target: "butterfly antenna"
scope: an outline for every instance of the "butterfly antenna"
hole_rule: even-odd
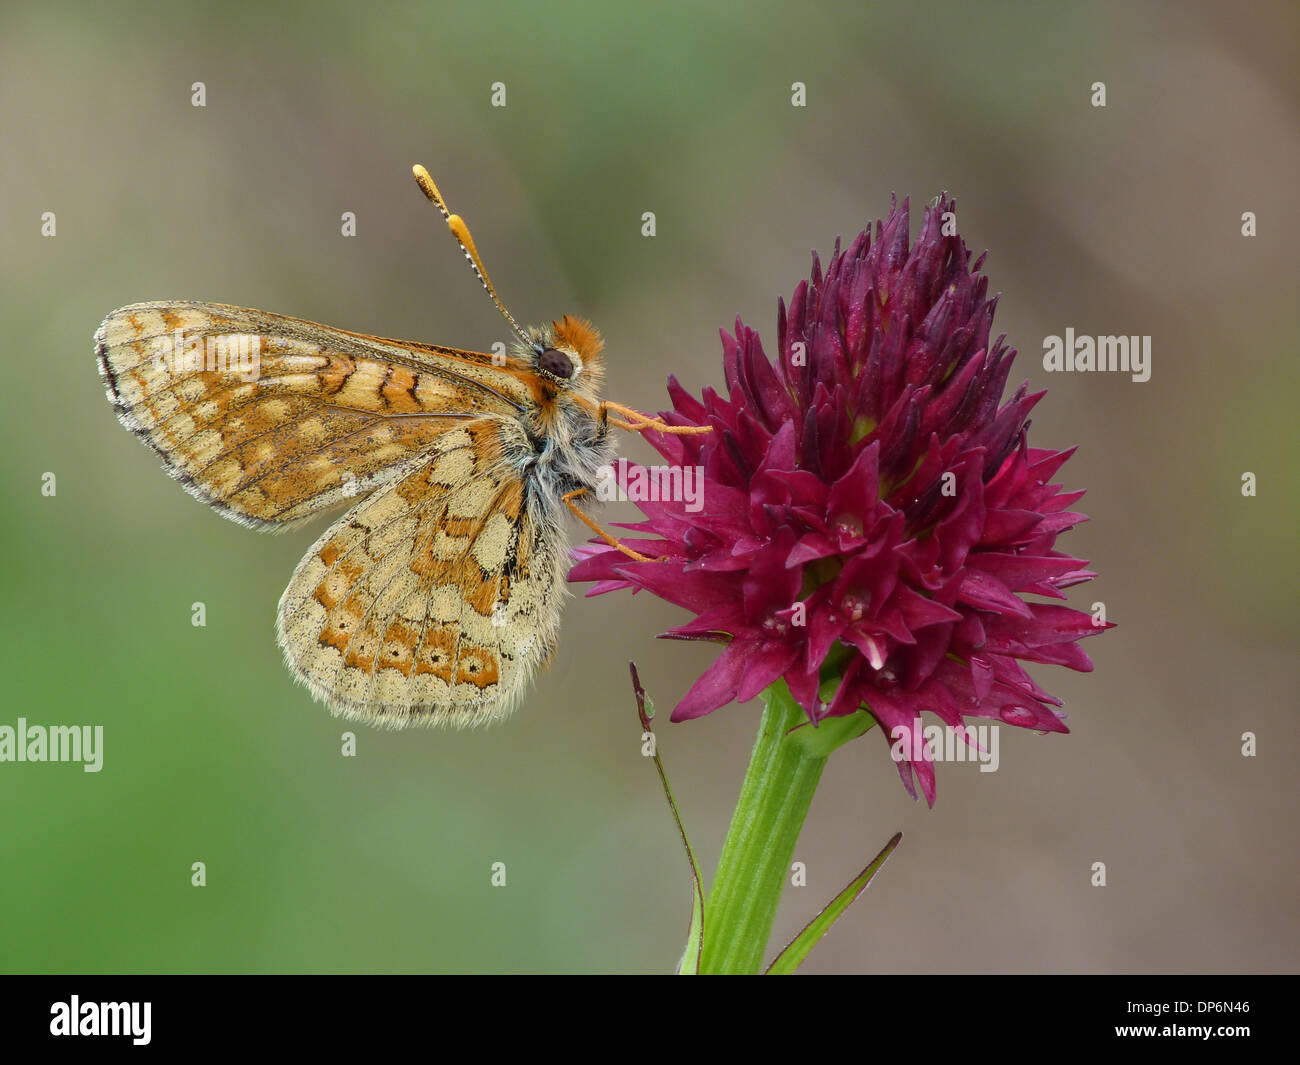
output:
[[[450,212],[441,194],[428,172],[422,165],[416,164],[413,168],[413,174],[417,183],[424,194],[439,210],[478,279],[500,312],[529,347],[535,347],[534,342],[508,311],[491,281],[479,256],[469,228],[461,216]]]

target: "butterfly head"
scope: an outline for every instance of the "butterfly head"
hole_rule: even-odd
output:
[[[593,400],[597,398],[603,374],[603,341],[598,331],[586,320],[566,315],[549,326],[535,327],[528,330],[529,347],[524,357],[531,361],[536,372],[554,394],[569,392]]]

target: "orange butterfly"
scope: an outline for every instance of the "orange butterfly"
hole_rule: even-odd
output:
[[[566,507],[614,546],[645,560],[604,533],[573,501],[591,495],[614,450],[608,429],[685,431],[600,398],[602,340],[590,323],[567,315],[548,327],[521,329],[495,292],[463,219],[451,213],[423,166],[414,167],[415,180],[442,213],[484,288],[519,337],[511,353],[499,356],[360,334],[261,311],[192,301],[138,303],[108,314],[94,336],[99,368],[120,421],[163,457],[166,471],[220,514],[256,528],[278,530],[359,496],[303,557],[279,603],[277,631],[289,668],[334,713],[396,727],[412,723],[470,725],[505,716],[555,649],[568,557]]]

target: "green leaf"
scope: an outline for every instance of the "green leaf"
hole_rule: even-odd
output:
[[[677,969],[677,975],[698,975],[703,943],[703,918],[704,898],[698,868],[693,869],[694,879],[692,913],[687,943]],[[693,856],[691,860],[694,867]]]
[[[898,831],[869,865],[813,919],[775,959],[766,971],[766,975],[788,975],[793,973],[834,923],[863,892],[886,860],[901,841],[902,833]]]
[[[787,733],[791,739],[801,744],[808,753],[816,757],[826,758],[835,750],[869,731],[876,723],[875,718],[864,709],[849,715],[824,719],[815,726],[805,719]]]
[[[652,758],[660,779],[662,787],[683,844],[690,868],[692,883],[692,911],[685,948],[677,969],[678,975],[698,975],[703,944],[704,924],[704,895],[700,871],[658,752],[656,743],[653,748]],[[643,732],[653,736],[652,719],[654,715],[654,708],[640,682],[635,663],[630,663],[630,670]]]

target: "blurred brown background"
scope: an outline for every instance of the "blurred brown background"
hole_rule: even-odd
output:
[[[504,329],[409,174],[421,160],[469,223],[501,293],[521,321],[577,312],[597,321],[609,342],[609,397],[657,410],[669,371],[694,388],[722,383],[718,331],[739,313],[772,344],[776,298],[808,273],[808,257],[887,211],[890,195],[956,195],[960,228],[1003,295],[996,324],[1022,352],[1011,381],[1050,387],[1029,436],[1038,447],[1081,446],[1063,474],[1093,519],[1061,542],[1102,574],[1070,602],[1103,602],[1120,627],[1087,643],[1095,674],[1039,668],[1038,680],[1066,701],[1072,735],[1045,737],[1003,729],[998,773],[941,764],[935,809],[909,801],[875,735],[833,757],[798,851],[810,882],[787,892],[775,937],[784,942],[901,827],[907,835],[894,859],[806,964],[810,972],[1294,971],[1297,966],[1295,539],[1297,12],[1293,4],[789,4],[281,5],[7,4],[0,14],[0,289],[4,327],[0,639],[9,680],[0,722],[104,724],[105,769],[0,763],[0,967],[21,971],[671,971],[690,907],[683,860],[651,767],[643,760],[625,663],[634,657],[661,710],[660,745],[702,864],[712,871],[758,720],[754,704],[674,727],[665,716],[714,651],[652,639],[683,615],[645,596],[572,601],[557,663],[507,725],[471,734],[358,730],[359,757],[340,758],[338,723],[289,682],[272,635],[277,597],[322,523],[272,539],[225,522],[185,495],[114,420],[93,367],[90,335],[107,311],[134,300],[195,297],[260,307],[361,331],[485,349]],[[1152,380],[1043,373],[1042,338],[1065,331],[1153,336]],[[507,862],[508,887],[489,887],[490,863]],[[188,885],[195,860],[208,863],[208,888]],[[1258,497],[1241,497],[1242,471],[1258,475]],[[190,626],[191,602],[207,604],[207,628]],[[1094,861],[1107,863],[1108,887],[1089,885]],[[340,236],[342,212],[357,213],[357,237]],[[1258,236],[1241,236],[1241,212],[1256,212]],[[657,236],[640,236],[642,211],[656,212]],[[39,235],[44,211],[57,213],[57,237]],[[1244,731],[1258,735],[1258,757],[1241,757]],[[807,84],[807,108],[790,106],[794,81]],[[193,82],[206,83],[207,107],[190,106]],[[1093,82],[1106,83],[1107,107],[1090,106]],[[492,83],[506,83],[507,107],[491,107]],[[45,471],[58,474],[56,497],[39,493]],[[650,449],[630,438],[623,453],[648,461]]]

